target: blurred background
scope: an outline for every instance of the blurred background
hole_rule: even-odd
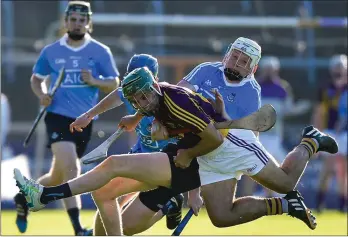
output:
[[[306,125],[312,123],[321,88],[332,80],[330,72],[330,60],[334,55],[347,54],[347,1],[255,1],[249,0],[227,1],[107,1],[96,0],[91,2],[93,13],[92,19],[94,30],[92,36],[111,48],[121,75],[125,72],[127,62],[134,53],[147,53],[158,57],[160,65],[160,79],[175,84],[197,64],[208,61],[221,61],[227,46],[240,36],[251,38],[261,44],[263,57],[270,56],[276,57],[280,77],[291,86],[294,102],[304,102],[306,108],[296,116],[284,117],[284,127],[280,141],[285,151],[289,151],[299,142],[302,128]],[[13,208],[12,199],[17,190],[11,181],[13,167],[18,167],[32,178],[37,178],[49,169],[52,155],[45,145],[46,141],[44,125],[40,124],[28,148],[24,149],[22,143],[39,110],[38,100],[30,90],[30,78],[33,66],[43,46],[53,42],[64,33],[62,26],[62,15],[68,1],[9,1],[1,1],[1,91],[6,97],[1,97],[2,107],[7,97],[10,113],[8,117],[11,122],[2,128],[3,140],[2,153],[1,186],[2,208]],[[319,157],[309,163],[307,170],[300,182],[299,187],[309,207],[318,207],[316,195],[321,181],[320,174],[326,160]],[[122,106],[102,115],[94,127],[94,135],[88,147],[88,152],[107,138],[117,127],[117,122],[126,112]],[[339,208],[336,177],[334,174],[329,182],[327,194],[324,201],[326,208]],[[134,134],[125,134],[110,148],[109,153],[126,153],[134,142]],[[87,208],[95,208],[89,195],[83,195],[83,206]],[[259,186],[250,191],[262,195],[263,191]],[[98,131],[105,131],[105,137],[98,137]],[[243,183],[237,191],[243,194]],[[262,70],[255,74],[258,79]],[[93,166],[85,166],[84,171],[89,169]],[[2,112],[2,124],[5,118]],[[61,204],[57,202],[52,208]]]

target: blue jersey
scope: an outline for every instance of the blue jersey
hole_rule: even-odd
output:
[[[222,96],[225,103],[226,111],[231,119],[239,119],[248,115],[258,110],[261,106],[261,89],[259,85],[252,75],[238,83],[229,83],[225,77],[223,70],[223,66],[221,62],[207,62],[201,64],[196,67],[183,79],[195,87],[197,92],[202,94],[205,97],[215,99],[214,94],[210,91],[213,89],[217,89]]]
[[[157,141],[152,141],[151,136],[151,128],[154,117],[144,117],[140,122],[136,128],[136,133],[138,137],[137,142],[132,148],[131,151],[133,153],[154,152],[158,151],[161,149],[170,142],[174,143],[177,140],[173,139]],[[133,114],[137,112],[136,111],[130,103],[124,98],[121,87],[120,89],[119,87],[117,91],[119,96],[124,103],[129,114]]]
[[[345,129],[348,130],[348,125],[347,120],[348,114],[347,116],[348,110],[348,90],[346,89],[342,94],[340,98],[338,107],[339,119],[346,122]]]
[[[114,79],[120,75],[117,69],[111,52],[109,48],[103,44],[91,38],[91,36],[86,34],[84,44],[78,48],[72,48],[67,43],[67,35],[54,43],[47,46],[43,49],[33,69],[33,74],[39,78],[43,79],[49,76],[51,81],[50,85],[50,89],[54,84],[58,76],[60,70],[64,65],[66,74],[60,87],[56,92],[51,105],[47,109],[47,111],[73,118],[77,117],[84,113],[97,104],[99,93],[99,89],[85,83],[81,78],[81,70],[85,69],[90,71],[95,79],[102,80]]]

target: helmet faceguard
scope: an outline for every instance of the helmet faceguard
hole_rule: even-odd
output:
[[[162,95],[159,87],[150,70],[146,67],[141,67],[143,68],[138,68],[134,70],[124,77],[122,84],[122,91],[124,96],[132,105],[135,109],[146,115],[153,115],[157,107],[158,103],[158,95]]]
[[[226,77],[230,80],[235,81],[240,81],[247,76],[255,72],[256,68],[261,57],[261,47],[254,41],[246,38],[240,37],[233,43],[229,46],[222,62],[224,67],[224,73]]]

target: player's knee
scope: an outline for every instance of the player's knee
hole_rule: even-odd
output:
[[[107,197],[106,193],[102,190],[98,189],[100,190],[96,190],[91,193],[91,195],[95,203],[97,204],[105,202],[111,200],[109,197]]]

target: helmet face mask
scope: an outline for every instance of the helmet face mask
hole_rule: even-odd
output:
[[[222,61],[224,68],[224,73],[227,78],[232,81],[241,81],[242,79],[255,72],[259,61],[261,57],[261,47],[254,41],[246,38],[240,37],[233,43],[229,46],[225,55]]]
[[[142,89],[137,92],[133,96],[127,97],[128,100],[136,110],[140,111],[143,114],[148,115],[152,115],[155,111],[157,107],[158,103],[158,93],[150,88],[151,89],[145,89],[147,90]]]
[[[251,61],[252,61],[250,57],[241,51],[240,50],[231,48],[231,49],[225,56],[223,60],[224,70],[225,74],[229,74],[228,78],[230,79],[230,77],[235,77],[235,80],[241,80],[247,76],[252,73],[253,68],[250,68]]]
[[[159,87],[150,70],[146,66],[141,68],[137,68],[124,77],[122,84],[122,91],[124,96],[132,105],[135,109],[146,115],[152,115],[155,111],[157,107],[159,95],[162,95]]]

